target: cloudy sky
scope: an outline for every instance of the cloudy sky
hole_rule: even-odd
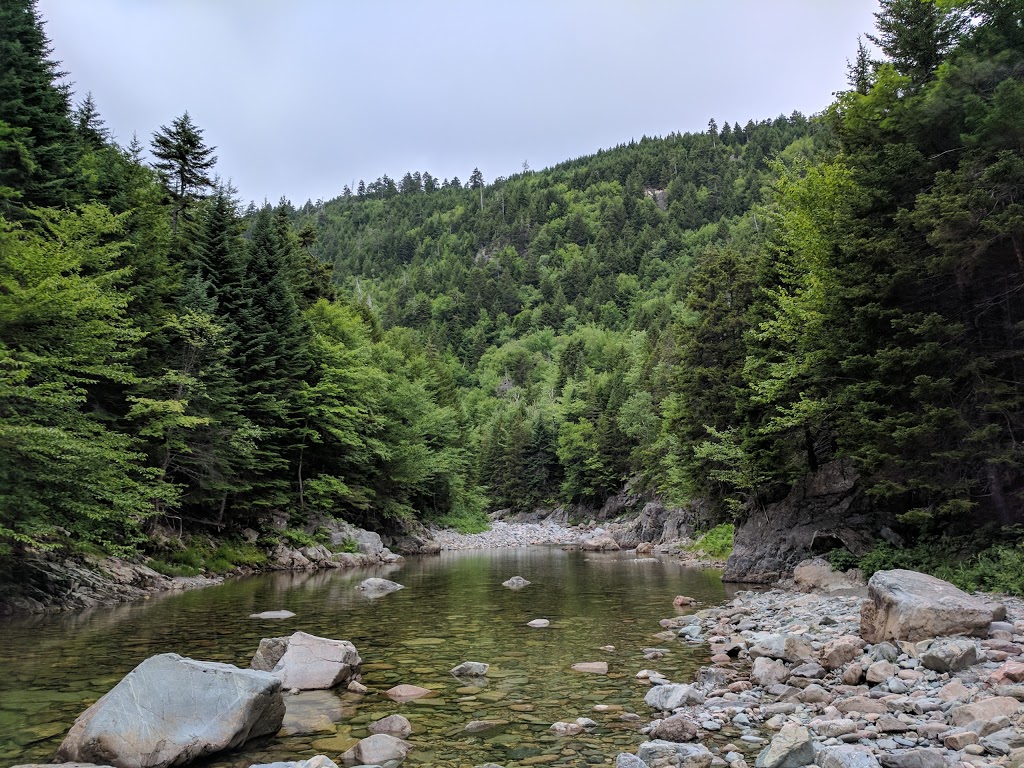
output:
[[[798,111],[809,114],[822,110],[845,83],[845,65],[855,52],[857,35],[872,29],[876,0],[342,0],[38,0],[56,58],[70,74],[77,100],[91,91],[105,121],[124,145],[135,131],[146,144],[153,131],[187,109],[219,156],[218,173],[231,178],[245,200],[329,199],[341,193],[342,185],[415,170],[466,180],[476,166],[487,180],[520,171],[525,160],[536,169],[647,135],[704,130],[709,118],[743,123]]]

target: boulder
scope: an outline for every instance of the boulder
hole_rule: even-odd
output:
[[[772,583],[790,575],[799,563],[818,554],[842,547],[857,556],[862,556],[870,550],[889,521],[881,515],[864,492],[856,473],[848,462],[833,460],[796,483],[784,500],[768,505],[762,513],[752,514],[736,528],[733,550],[728,559],[722,579],[727,582]]]
[[[621,548],[614,538],[607,532],[601,529],[597,529],[594,533],[582,540],[580,544],[581,548],[585,551],[617,551]]]
[[[841,713],[846,714],[853,712],[858,712],[862,714],[883,714],[889,711],[885,703],[878,699],[874,699],[866,696],[853,696],[848,698],[835,702],[835,706]]]
[[[866,671],[865,678],[869,684],[874,685],[885,682],[890,678],[896,676],[899,671],[899,667],[891,662],[885,661],[878,661],[871,664]]]
[[[941,638],[932,643],[920,658],[921,663],[925,668],[940,672],[953,672],[960,671],[972,666],[980,661],[979,654],[980,650],[976,642],[965,638]]]
[[[1024,682],[1024,662],[1008,661],[993,672],[990,678],[993,685],[1003,685]]]
[[[281,680],[284,688],[305,690],[324,689],[347,683],[358,676],[361,661],[355,646],[348,641],[328,639],[301,632],[297,632],[287,638],[286,649],[269,673]]]
[[[635,755],[628,753],[619,753],[616,758],[616,768],[648,768],[647,764]]]
[[[677,742],[686,742],[693,741],[697,738],[699,730],[696,724],[683,715],[674,715],[658,722],[650,731],[650,735],[653,739]]]
[[[408,719],[401,715],[394,714],[373,722],[368,725],[368,731],[372,734],[379,734],[384,733],[393,735],[403,739],[411,734],[413,731],[412,725]]]
[[[808,729],[795,723],[789,722],[784,725],[768,746],[758,755],[755,764],[756,768],[800,768],[814,763],[815,757],[814,745]]]
[[[844,573],[835,571],[828,561],[822,558],[812,558],[801,562],[793,570],[793,585],[796,590],[806,592],[822,592],[830,594],[852,594],[861,595],[866,594],[866,584],[863,573],[856,569]]]
[[[950,712],[950,722],[957,727],[965,726],[977,720],[988,721],[1001,716],[1012,717],[1021,706],[1021,702],[1011,697],[992,697],[985,699],[981,699],[969,704],[954,708]]]
[[[673,742],[662,740],[654,740],[640,744],[636,756],[649,768],[666,768],[670,766],[674,768],[709,768],[713,760],[713,754],[704,745]]]
[[[402,761],[412,749],[412,745],[405,741],[388,734],[374,734],[359,741],[357,745],[343,754],[340,759],[348,764],[381,765],[389,761]]]
[[[359,584],[356,588],[371,597],[386,595],[404,588],[404,586],[395,582],[386,579],[378,578],[368,578]]]
[[[224,750],[235,748],[252,738],[276,733],[281,725],[285,712],[280,680],[266,672],[240,669],[228,664],[197,661],[174,654],[162,654],[146,659],[76,720],[58,750],[58,759],[66,761],[108,763],[119,768],[159,768],[184,763]]]
[[[754,662],[751,672],[751,679],[755,684],[767,687],[782,682],[790,675],[784,663],[778,660],[762,656],[757,658]]]
[[[860,634],[867,642],[876,643],[888,640],[901,640],[913,642],[950,635],[986,636],[991,621],[1005,619],[1005,607],[965,593],[946,581],[913,571],[898,569],[876,572],[868,583],[869,597],[864,601],[861,611]]]
[[[815,658],[815,652],[810,642],[806,639],[797,635],[777,634],[767,636],[749,648],[749,654],[752,659],[763,657],[782,660],[794,663],[802,663]]]
[[[451,674],[457,677],[481,677],[486,675],[489,668],[489,664],[481,662],[468,661],[460,664],[450,670]]]
[[[336,724],[346,716],[351,716],[352,712],[346,709],[340,698],[332,692],[324,690],[309,690],[285,697],[286,712],[279,734],[288,736],[327,733],[335,733]]]
[[[650,689],[645,697],[645,702],[651,709],[669,711],[684,706],[702,704],[705,698],[703,693],[698,689],[692,686],[684,684],[669,684],[665,685],[658,685]]]
[[[943,768],[950,767],[956,763],[952,758],[947,756],[944,750],[937,748],[918,748],[882,753],[880,760],[883,768]]]
[[[504,587],[515,590],[521,589],[532,583],[521,576],[516,575],[502,583]]]
[[[853,660],[861,656],[866,643],[862,638],[851,635],[846,635],[827,642],[823,647],[821,653],[822,665],[829,670],[836,670]]]
[[[275,667],[287,649],[289,637],[284,635],[283,637],[265,638],[261,640],[258,648],[250,664],[250,669],[269,672]]]

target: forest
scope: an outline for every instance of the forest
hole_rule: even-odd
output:
[[[487,181],[476,168],[464,183],[419,171],[357,183],[333,200],[244,207],[221,177],[214,151],[186,111],[144,141],[114,142],[91,95],[77,98],[64,82],[33,0],[0,1],[0,419],[0,553],[93,549],[121,555],[150,551],[153,523],[227,538],[282,517],[297,531],[324,515],[387,531],[414,520],[474,530],[496,509],[593,508],[624,488],[698,510],[702,526],[744,520],[827,462],[844,461],[857,471],[876,505],[895,514],[909,543],[955,540],[946,552],[1024,558],[1024,105],[1024,6],[1012,0],[882,0],[870,41],[852,41],[847,85],[820,115],[793,114],[632,141],[551,167]]]

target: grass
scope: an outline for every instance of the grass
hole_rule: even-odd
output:
[[[694,542],[686,547],[687,551],[717,560],[726,560],[733,550],[734,527],[732,523],[726,523],[714,527],[703,534]]]

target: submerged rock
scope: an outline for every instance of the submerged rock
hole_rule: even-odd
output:
[[[399,590],[404,589],[404,585],[385,579],[379,578],[367,578],[355,588],[361,591],[372,597],[385,595]]]
[[[502,586],[515,590],[521,589],[531,584],[531,582],[520,576],[516,575],[502,583]]]
[[[550,626],[550,621],[546,619],[534,619],[527,623],[527,626],[534,628],[544,628]]]
[[[486,675],[489,668],[489,664],[481,662],[468,661],[460,664],[450,670],[451,674],[457,677],[481,677]]]
[[[348,764],[381,765],[389,761],[402,761],[412,749],[412,745],[403,740],[387,734],[375,734],[359,741],[357,745],[343,754],[340,759]]]
[[[434,693],[430,689],[408,684],[401,684],[393,687],[385,692],[385,695],[395,701],[400,703],[424,697]]]
[[[235,748],[252,738],[276,733],[281,726],[285,712],[280,680],[265,672],[241,669],[227,664],[197,661],[174,654],[162,654],[145,660],[75,721],[57,752],[59,760],[110,763],[122,768],[162,768],[187,762],[224,750]]]
[[[251,614],[249,618],[262,619],[285,619],[295,617],[295,613],[285,610],[277,610],[273,611],[266,611],[264,612]]]
[[[381,719],[369,724],[368,731],[372,734],[388,733],[403,739],[408,736],[413,732],[413,728],[409,720],[401,715],[394,714]]]

